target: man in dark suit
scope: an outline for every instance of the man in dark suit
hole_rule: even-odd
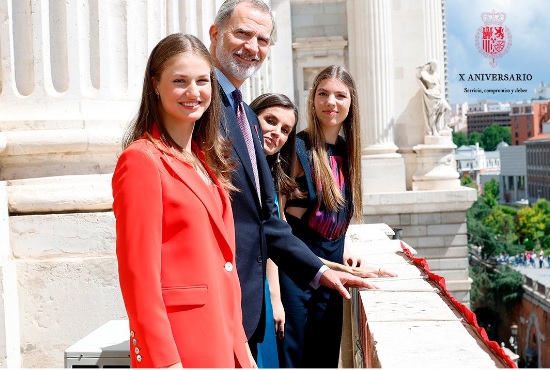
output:
[[[319,284],[336,289],[349,300],[349,294],[344,285],[354,287],[373,287],[362,279],[328,269],[310,249],[293,235],[289,226],[277,216],[277,211],[274,201],[275,190],[270,171],[263,152],[261,138],[261,127],[256,116],[246,104],[240,104],[240,92],[236,92],[243,83],[260,68],[269,50],[274,23],[270,8],[261,0],[226,0],[222,5],[209,32],[211,41],[210,51],[213,57],[221,92],[225,119],[221,121],[222,131],[233,143],[232,154],[237,166],[233,174],[233,184],[241,191],[232,193],[232,204],[235,222],[237,253],[236,263],[242,291],[243,323],[252,352],[256,357],[256,344],[262,341],[266,322],[264,288],[266,261],[269,257],[300,286],[317,288]]]

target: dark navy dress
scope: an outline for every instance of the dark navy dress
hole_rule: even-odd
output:
[[[285,338],[278,341],[280,366],[288,368],[300,367],[317,368],[338,367],[343,315],[342,298],[336,290],[321,286],[317,289],[302,290],[280,270],[281,295],[286,317],[285,330]],[[347,203],[339,211],[328,211],[316,192],[310,142],[306,133],[302,131],[298,134],[296,145],[297,154],[305,174],[305,178],[297,179],[308,195],[306,200],[287,201],[287,206],[298,206],[308,208],[301,219],[287,215],[287,220],[296,236],[302,240],[316,255],[330,261],[342,263],[343,258],[345,234],[348,228],[352,215],[351,193],[347,177],[348,165],[345,141],[340,137],[336,145],[327,144],[327,153],[333,176]]]

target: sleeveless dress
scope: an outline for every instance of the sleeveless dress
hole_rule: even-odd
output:
[[[288,368],[301,367],[312,367],[317,368],[338,367],[343,315],[342,298],[337,291],[321,286],[317,290],[309,289],[302,291],[284,272],[280,271],[281,296],[286,315],[285,338],[278,341],[280,367]],[[302,131],[297,136],[296,147],[297,155],[305,174],[305,179],[297,179],[299,183],[305,184],[307,193],[307,210],[300,220],[287,214],[287,220],[296,236],[301,239],[317,256],[342,264],[343,258],[345,234],[349,225],[352,215],[351,193],[347,178],[348,167],[345,140],[340,137],[335,145],[327,144],[327,153],[333,176],[347,203],[339,211],[328,211],[316,192],[310,142],[306,133]],[[304,200],[288,200],[286,206],[304,206]]]

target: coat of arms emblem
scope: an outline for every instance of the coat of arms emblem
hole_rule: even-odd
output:
[[[503,24],[506,19],[506,13],[498,13],[493,10],[491,13],[483,12],[481,15],[481,20],[483,21],[484,25],[478,28],[475,38],[475,44],[480,53],[486,57],[491,59],[490,64],[493,68],[497,65],[495,59],[501,57],[507,53],[512,44],[512,36],[510,30],[505,26]]]

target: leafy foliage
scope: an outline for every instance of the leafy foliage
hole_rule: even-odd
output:
[[[468,145],[468,138],[466,133],[464,132],[454,132],[452,133],[453,139],[453,143],[458,147],[460,147],[464,145]]]
[[[475,132],[475,131],[471,133],[470,134],[468,137],[468,144],[470,145],[474,145],[481,142],[481,135],[479,132]]]
[[[522,274],[506,266],[495,269],[490,269],[485,266],[471,266],[469,270],[470,277],[472,278],[472,284],[470,294],[472,307],[481,307],[486,306],[490,307],[496,311],[503,307],[508,310],[520,301],[523,293],[522,284]]]
[[[510,214],[505,212],[506,207],[496,205],[493,209],[493,212],[487,216],[487,218],[483,220],[483,224],[488,227],[498,240],[505,241],[503,242],[513,243],[517,242],[517,235],[516,231],[517,227],[514,217]]]
[[[504,142],[510,145],[512,141],[511,128],[501,126],[494,124],[485,129],[482,133],[477,132],[473,132],[468,135],[463,132],[453,132],[453,143],[458,147],[465,145],[474,145],[478,142],[482,148],[487,151],[495,151],[499,143]]]
[[[472,281],[470,292],[470,301],[472,307],[477,307],[486,305],[486,302],[490,293],[488,288],[489,288],[491,282],[489,277],[484,267],[480,266],[469,266],[469,275]]]
[[[550,203],[545,199],[541,199],[531,207],[524,207],[517,212],[518,234],[519,241],[528,249],[533,249],[550,245]]]
[[[499,188],[499,184],[496,179],[492,179],[484,185],[484,190],[483,194],[488,205],[492,208],[498,205]]]
[[[464,173],[461,179],[461,186],[464,186],[474,188],[477,190],[477,183],[466,173]]]
[[[511,307],[520,302],[523,292],[522,286],[523,282],[521,273],[506,266],[502,270],[497,270],[497,273],[493,274],[490,286],[494,296],[494,301],[498,304],[502,303],[506,307]]]
[[[496,150],[498,144],[502,142],[506,142],[507,144],[511,144],[511,127],[505,127],[494,124],[487,128],[482,132],[481,137],[480,145],[487,151],[492,151]]]
[[[467,212],[467,222],[469,241],[471,247],[481,246],[481,252],[478,257],[477,266],[470,267],[470,276],[473,282],[470,294],[472,307],[489,307],[498,311],[499,307],[509,311],[521,298],[523,292],[521,274],[505,265],[496,265],[494,257],[500,254],[508,254],[512,256],[524,250],[522,245],[516,244],[518,240],[518,226],[519,212],[525,212],[525,219],[532,219],[532,212],[522,210],[518,212],[510,208],[498,204],[499,186],[495,179],[485,184],[484,192]],[[550,208],[542,205],[538,208],[542,212]]]

